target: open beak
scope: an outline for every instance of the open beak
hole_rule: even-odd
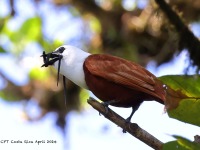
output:
[[[59,77],[60,71],[61,61],[63,57],[62,55],[57,53],[53,52],[46,54],[44,50],[43,52],[44,53],[40,56],[44,58],[43,59],[44,64],[40,67],[47,67],[54,64],[56,61],[60,61],[58,63],[58,68],[57,81],[57,85],[58,87]]]
[[[62,61],[60,60],[64,57],[61,55],[53,52],[46,54],[43,50],[43,54],[40,56],[44,58],[43,59],[44,64],[40,67],[49,67],[47,66],[52,65],[57,61]]]

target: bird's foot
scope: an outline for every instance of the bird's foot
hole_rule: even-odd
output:
[[[108,102],[103,102],[101,103],[104,107],[107,115],[108,111],[108,107],[110,103]],[[101,115],[100,111],[99,114],[100,115]]]
[[[109,107],[108,106],[113,104],[114,103],[118,102],[118,100],[112,100],[104,102],[100,103],[105,107],[106,115],[108,113],[109,109],[108,110]],[[99,115],[101,115],[100,112]]]
[[[131,121],[132,116],[129,116],[126,120],[125,118],[125,123],[129,125],[130,127]],[[126,129],[123,129],[122,132],[125,133],[127,132]]]
[[[131,120],[132,116],[130,116],[126,119],[125,120],[126,123],[131,123]]]
[[[126,129],[123,129],[122,132],[125,133],[127,132]]]
[[[125,123],[128,124],[128,128],[130,128],[131,120],[132,117],[136,110],[138,109],[139,105],[138,105],[134,107],[132,107],[132,111],[130,115],[126,120],[125,118]],[[124,129],[121,131],[124,133],[128,132]]]

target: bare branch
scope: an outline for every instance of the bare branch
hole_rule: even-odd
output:
[[[161,150],[162,148],[163,143],[153,136],[146,131],[139,127],[137,124],[133,123],[127,123],[125,119],[120,116],[110,109],[108,107],[108,112],[103,105],[94,99],[89,97],[88,102],[91,106],[102,114],[108,119],[117,125],[124,129],[133,136],[146,144],[156,150]]]
[[[199,135],[195,135],[194,138],[194,142],[196,143],[200,143],[200,136]]]
[[[13,16],[14,16],[16,12],[15,13],[14,4],[14,0],[10,0],[9,3],[10,1],[10,7],[11,11],[10,15]]]

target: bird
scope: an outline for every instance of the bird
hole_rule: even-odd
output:
[[[128,108],[131,107],[132,111],[130,115],[125,121],[130,122],[133,115],[143,101],[152,101],[154,100],[162,104],[164,104],[166,97],[165,86],[157,77],[140,65],[136,63],[119,57],[106,54],[91,54],[78,48],[74,46],[68,45],[63,45],[54,50],[54,51],[47,54],[44,51],[42,55],[44,63],[41,67],[46,67],[51,66],[55,67],[58,71],[57,84],[59,79],[59,73],[63,75],[63,80],[65,77],[73,82],[80,87],[88,90],[92,92],[96,97],[100,99],[105,107],[111,106]]]

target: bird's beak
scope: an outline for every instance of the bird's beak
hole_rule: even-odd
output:
[[[58,69],[57,80],[57,84],[58,86],[59,77],[61,62],[62,57],[63,59],[63,55],[59,54],[61,53],[53,52],[46,54],[44,50],[43,53],[41,56],[42,58],[43,56],[43,60],[44,64],[40,67],[48,67],[49,65],[53,65],[57,60],[58,62]]]
[[[49,67],[47,66],[52,65],[57,61],[59,61],[60,64],[60,62],[63,57],[62,55],[57,53],[53,52],[46,54],[43,50],[43,54],[40,56],[44,58],[43,59],[44,64],[40,67]]]

